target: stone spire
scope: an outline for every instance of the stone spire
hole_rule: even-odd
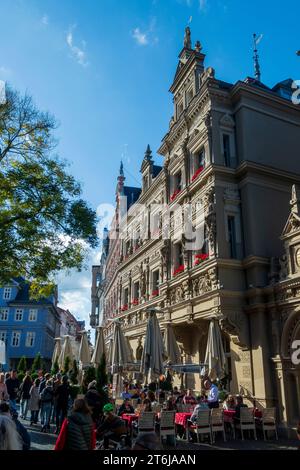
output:
[[[124,185],[125,178],[124,174],[123,163],[121,160],[120,164],[119,175],[117,179],[118,183],[117,184],[117,193],[122,194]]]
[[[146,160],[150,162],[151,160],[152,162],[152,152],[150,148],[150,145],[148,144],[146,149],[145,154],[144,160]]]

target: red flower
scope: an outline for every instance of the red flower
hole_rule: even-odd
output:
[[[128,309],[128,304],[124,304],[121,308],[121,311],[127,311]]]
[[[153,290],[152,292],[152,296],[155,297],[159,295],[159,290]]]
[[[195,261],[194,265],[197,265],[209,258],[209,255],[205,253],[200,253],[202,254],[196,254],[195,257]]]
[[[192,181],[194,181],[203,170],[205,168],[202,166],[200,166],[195,172],[193,176],[192,177]]]
[[[177,276],[175,275],[182,273],[184,270],[184,265],[179,265],[178,268],[173,271],[173,276]]]
[[[174,191],[170,198],[171,201],[173,201],[181,191],[182,190],[178,189]]]
[[[132,301],[132,305],[138,305],[139,303],[139,299],[138,298],[134,298]]]

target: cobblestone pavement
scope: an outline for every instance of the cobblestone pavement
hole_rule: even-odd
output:
[[[47,433],[41,433],[41,424],[34,425],[30,426],[30,421],[19,419],[22,423],[27,429],[30,435],[31,439],[31,450],[53,450],[56,440],[57,436],[53,434],[55,426],[51,424],[51,432]]]

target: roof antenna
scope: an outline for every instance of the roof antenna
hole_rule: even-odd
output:
[[[261,40],[263,36],[263,34],[260,34],[258,37],[254,32],[253,37],[253,50],[254,54],[253,58],[254,62],[254,67],[255,79],[260,82],[261,80],[261,75],[259,61],[259,57],[258,53],[257,46]]]

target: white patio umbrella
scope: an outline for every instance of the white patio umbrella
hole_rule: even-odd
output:
[[[113,342],[113,341],[111,338],[108,343],[106,352],[107,356],[107,368],[110,372],[111,371],[112,361]]]
[[[111,364],[113,373],[118,373],[126,371],[126,365],[133,362],[132,352],[129,346],[128,340],[125,336],[123,332],[121,322],[117,321],[115,323],[113,341],[112,345],[112,349]]]
[[[89,344],[88,340],[87,333],[86,331],[81,331],[81,340],[80,344],[79,351],[78,359],[81,366],[83,368],[89,365],[91,360],[90,353]]]
[[[92,357],[91,361],[94,366],[98,366],[100,364],[103,354],[105,354],[105,345],[104,341],[103,328],[101,327],[97,327],[97,335],[95,347]]]
[[[58,362],[61,352],[61,346],[62,338],[58,337],[54,339],[55,343],[52,358],[52,367],[56,361],[57,360]]]
[[[146,380],[153,380],[164,372],[164,362],[167,358],[167,354],[165,349],[161,332],[155,311],[151,311],[148,320],[145,339],[144,347],[142,356],[141,361],[141,367],[140,371],[144,374]]]
[[[171,323],[168,323],[166,327],[164,339],[164,344],[167,356],[168,364],[172,369],[172,364],[180,364],[181,362],[181,356],[179,347],[177,343],[173,327]]]
[[[217,320],[213,319],[210,323],[208,332],[207,349],[206,347],[205,363],[209,365],[205,370],[211,380],[221,379],[225,376],[225,371],[226,359],[223,346],[221,332],[219,324]]]
[[[71,343],[71,340],[69,335],[65,335],[67,336],[64,336],[64,340],[60,355],[58,361],[60,368],[63,368],[64,366],[65,361],[66,357],[69,357],[71,361],[72,362],[74,358],[73,351]]]

